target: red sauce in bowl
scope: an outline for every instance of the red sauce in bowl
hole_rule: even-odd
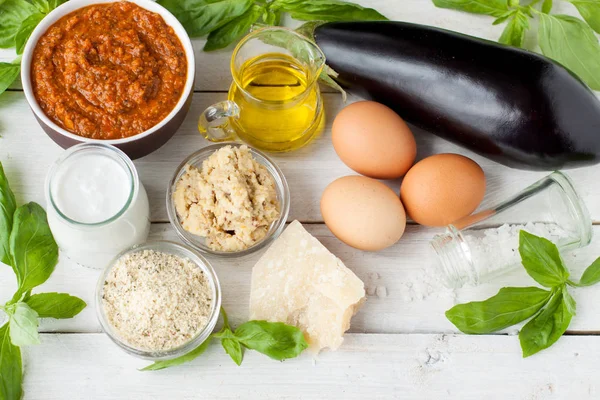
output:
[[[160,15],[149,11],[133,3],[124,1],[120,2],[93,5],[79,9],[61,18],[42,35],[36,45],[32,57],[31,76],[33,92],[38,103],[46,115],[59,126],[80,136],[96,139],[118,139],[132,136],[152,128],[167,116],[179,101],[186,83],[187,61],[183,46],[171,27],[167,25]]]

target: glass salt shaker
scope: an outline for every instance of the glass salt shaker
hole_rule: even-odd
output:
[[[523,190],[511,198],[493,207],[478,212],[448,225],[445,232],[434,237],[431,244],[438,258],[437,266],[447,287],[458,288],[467,283],[474,285],[489,281],[520,266],[521,262],[519,251],[519,231],[524,230],[535,235],[544,237],[556,244],[561,251],[576,249],[588,245],[592,237],[592,222],[587,209],[568,176],[560,172],[554,172]]]

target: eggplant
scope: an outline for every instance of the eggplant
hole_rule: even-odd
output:
[[[441,29],[409,23],[386,22],[351,22],[327,23],[315,29],[315,41],[325,54],[328,64],[340,75],[336,79],[341,86],[361,96],[387,105],[410,123],[504,165],[515,168],[535,170],[551,170],[586,166],[600,162],[600,102],[589,88],[569,70],[545,57],[528,51]]]

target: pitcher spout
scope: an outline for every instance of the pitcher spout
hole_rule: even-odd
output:
[[[317,81],[326,63],[326,59],[324,54],[315,42],[302,34],[288,28],[280,27],[261,27],[252,31],[251,36],[256,37],[266,44],[277,48],[286,50],[293,57],[301,63],[310,75],[308,77],[313,83]]]

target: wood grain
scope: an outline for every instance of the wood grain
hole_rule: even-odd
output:
[[[521,359],[517,337],[505,335],[468,336],[448,334],[456,331],[442,313],[457,302],[482,299],[496,292],[500,286],[531,286],[532,282],[522,269],[477,288],[468,287],[455,292],[444,290],[431,277],[435,272],[428,242],[438,230],[410,225],[403,239],[390,249],[376,253],[359,252],[339,242],[322,223],[318,199],[326,185],[338,177],[353,173],[337,157],[330,143],[331,118],[343,107],[339,95],[326,93],[327,129],[313,144],[297,152],[273,157],[283,170],[292,189],[291,218],[311,223],[306,227],[365,282],[369,300],[353,319],[351,330],[339,352],[320,354],[315,362],[309,354],[281,364],[249,351],[243,367],[236,367],[215,343],[203,359],[176,369],[144,374],[136,370],[147,363],[123,354],[100,330],[95,316],[94,291],[99,271],[84,268],[62,258],[52,278],[37,291],[69,292],[88,301],[88,307],[74,320],[43,320],[40,329],[44,332],[82,332],[77,334],[42,334],[42,345],[25,349],[25,399],[222,399],[292,399],[296,398],[375,399],[598,399],[600,395],[597,379],[597,354],[600,350],[600,336],[583,336],[600,332],[596,306],[600,301],[597,287],[573,290],[578,309],[569,331],[577,336],[564,336],[553,348],[526,360]],[[196,119],[205,107],[224,98],[231,81],[228,65],[230,50],[203,54],[204,40],[194,40],[197,68],[195,96],[188,118],[176,136],[162,150],[135,162],[149,194],[152,210],[152,238],[176,240],[167,219],[164,205],[166,185],[181,159],[207,144],[196,132]],[[0,157],[19,202],[34,201],[44,204],[44,179],[49,166],[63,151],[46,137],[34,119],[16,82],[13,90],[0,96]],[[363,5],[374,7],[392,19],[432,25],[492,40],[499,38],[504,25],[491,26],[492,18],[435,8],[430,0],[358,0]],[[486,171],[488,188],[483,207],[504,199],[545,174],[512,170],[482,158],[427,133],[415,130],[420,158],[439,152],[455,152],[474,158]],[[222,282],[224,303],[235,325],[247,318],[250,273],[258,254],[242,260],[211,260]],[[597,182],[600,166],[569,171],[594,220],[600,223],[600,186]],[[599,225],[592,245],[565,257],[575,279],[600,252]],[[11,270],[0,265],[0,302],[9,299],[16,287]],[[553,13],[577,14],[575,8],[567,2],[555,2]],[[0,50],[0,62],[14,59],[13,50]],[[528,34],[527,43],[533,45],[534,28]],[[386,183],[398,191],[399,180]],[[518,331],[514,328],[506,332],[513,335]]]
[[[393,247],[376,253],[359,251],[343,244],[322,224],[310,224],[304,226],[346,264],[365,284],[368,297],[367,302],[353,319],[350,331],[357,333],[424,333],[457,332],[456,328],[445,318],[444,312],[456,303],[484,299],[494,294],[503,286],[528,286],[536,284],[521,268],[490,283],[474,287],[466,287],[456,291],[447,290],[435,278],[437,274],[434,257],[429,247],[429,240],[439,231],[416,226],[409,226],[404,238]],[[95,288],[100,271],[81,267],[63,257],[49,281],[34,292],[49,291],[67,292],[80,297],[88,303],[88,307],[76,318],[65,320],[44,319],[39,329],[45,332],[101,332],[95,313]],[[244,259],[232,260],[209,258],[219,277],[223,292],[223,304],[234,324],[247,321],[251,271],[260,254],[255,254]],[[577,302],[577,315],[572,321],[570,329],[581,334],[600,331],[600,322],[597,317],[597,305],[600,301],[600,292],[595,287],[570,290]],[[578,279],[582,272],[600,253],[600,226],[595,226],[595,240],[589,247],[564,255],[574,279]],[[10,268],[0,268],[0,302],[8,300],[16,289],[14,276]],[[153,224],[150,239],[177,240],[174,232],[169,224]],[[519,327],[514,327],[504,332],[515,333]]]
[[[413,22],[443,27],[450,30],[455,30],[493,40],[497,39],[502,31],[502,27],[498,26],[492,27],[490,18],[482,16],[476,16],[460,13],[437,10],[430,1],[426,0],[375,0],[366,1],[364,0],[357,3],[369,4],[388,17]],[[232,48],[208,53],[202,51],[206,39],[194,39],[193,44],[195,51],[196,70],[195,91],[227,91],[231,82],[230,71],[228,67]],[[16,56],[13,50],[0,49],[0,61],[12,61]],[[286,25],[294,26],[300,23],[288,20]],[[19,88],[21,83],[17,83],[14,87]]]
[[[434,26],[467,34],[495,41],[499,38],[504,28],[503,24],[494,26],[492,17],[464,13],[451,10],[436,9],[431,0],[361,0],[356,3],[365,4],[375,8],[390,19]],[[231,77],[229,67],[232,47],[222,50],[208,53],[202,51],[206,39],[193,39],[193,45],[195,52],[196,70],[195,91],[209,92],[220,91],[227,91],[231,83]],[[555,2],[553,13],[577,15],[577,10],[569,2]],[[14,50],[0,49],[0,61],[12,61],[16,56]],[[286,18],[286,25],[294,27],[300,23]],[[528,34],[531,43],[536,43],[532,40],[535,33],[533,29]],[[18,90],[21,86],[19,81],[12,87]],[[326,91],[333,91],[326,87]]]
[[[600,337],[563,337],[551,350],[522,360],[516,336],[424,335],[347,335],[344,345],[336,352],[323,352],[314,360],[309,354],[281,363],[249,350],[241,367],[235,365],[215,341],[200,358],[179,367],[155,372],[141,372],[137,370],[148,363],[123,354],[107,337],[98,334],[42,335],[42,344],[25,350],[25,399],[63,400],[112,399],[143,400],[176,399],[342,399],[347,400],[380,399],[461,400],[506,399],[540,400],[547,399],[598,399],[600,392],[597,377],[597,354],[600,350]]]
[[[22,94],[18,92],[8,92],[0,97],[0,108],[2,115],[0,122],[0,157],[19,202],[30,201],[44,202],[44,183],[47,170],[62,152],[61,148],[50,140],[36,122]],[[272,157],[282,169],[289,183],[292,196],[290,220],[297,219],[303,222],[322,222],[319,205],[321,194],[327,185],[337,178],[354,173],[338,159],[331,144],[331,119],[345,106],[338,94],[326,94],[327,125],[323,134],[306,147],[294,152],[282,154],[273,154]],[[135,162],[150,199],[152,221],[157,222],[168,222],[165,205],[167,185],[181,161],[194,151],[210,143],[201,137],[197,131],[196,124],[197,117],[209,105],[226,97],[223,93],[197,93],[194,97],[188,117],[176,135],[163,147],[154,153]],[[419,159],[432,154],[447,152],[464,154],[479,163],[485,171],[487,179],[487,192],[482,208],[504,200],[548,173],[524,171],[508,168],[472,153],[426,132],[414,128],[417,143]],[[596,177],[600,172],[600,166],[567,171],[574,181],[594,220],[600,221],[600,189]],[[400,180],[386,182],[398,193]]]

